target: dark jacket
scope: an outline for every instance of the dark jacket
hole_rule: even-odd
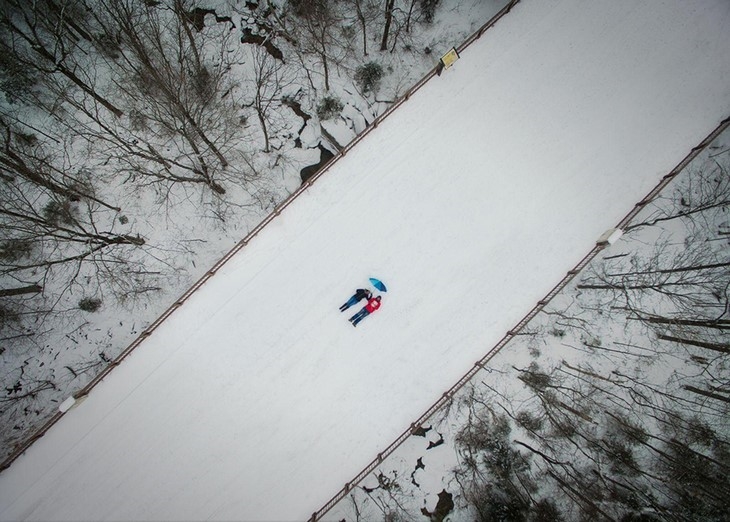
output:
[[[365,289],[357,289],[354,295],[355,298],[359,301],[365,298],[369,298],[371,297],[371,293],[369,290]]]

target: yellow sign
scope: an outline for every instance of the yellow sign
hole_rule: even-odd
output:
[[[453,48],[441,57],[441,62],[444,68],[448,69],[455,61],[459,59],[459,55],[455,48]]]

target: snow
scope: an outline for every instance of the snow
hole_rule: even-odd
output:
[[[609,482],[623,473],[612,468],[618,463],[609,453],[594,452],[601,440],[616,438],[615,418],[628,418],[652,437],[666,437],[667,425],[659,427],[655,416],[667,403],[633,402],[632,395],[652,391],[682,398],[674,408],[674,415],[686,415],[718,436],[712,448],[730,433],[726,411],[711,402],[695,401],[686,394],[688,383],[698,389],[708,389],[724,375],[722,357],[709,362],[700,348],[662,346],[655,341],[660,331],[643,328],[620,312],[623,302],[618,296],[592,294],[590,290],[581,289],[581,284],[600,283],[595,275],[647,267],[647,259],[660,250],[665,258],[672,258],[671,250],[682,251],[682,259],[690,259],[711,242],[720,260],[728,251],[728,242],[717,233],[726,225],[726,208],[720,206],[700,219],[643,227],[638,225],[677,212],[680,202],[704,192],[726,194],[717,175],[727,171],[730,135],[726,120],[723,131],[664,188],[661,195],[642,208],[626,231],[610,229],[600,237],[606,248],[517,335],[441,407],[416,421],[420,430],[409,429],[396,448],[389,444],[385,455],[366,468],[371,471],[332,506],[328,502],[325,520],[419,519],[422,508],[433,512],[442,495],[453,494],[454,508],[446,518],[452,522],[485,519],[489,504],[494,514],[500,503],[489,500],[489,489],[509,498],[509,483],[532,484],[529,491],[533,501],[549,500],[566,520],[580,520],[587,511],[552,480],[540,458],[533,459],[520,440],[536,446],[556,462],[569,462],[576,475],[600,473]],[[599,484],[595,503],[612,519],[618,520],[637,512],[657,513],[660,509],[618,501]],[[494,430],[502,411],[513,420],[504,441],[515,458],[528,466],[518,473],[500,457],[502,446],[484,438]],[[674,308],[670,298],[646,299],[640,290],[630,292],[625,302],[667,317]],[[577,436],[565,436],[553,421],[571,422],[549,406],[558,394],[575,414]],[[640,487],[658,497],[664,497],[662,481],[643,481],[640,473],[624,475],[630,487]],[[633,452],[632,462],[641,470],[661,469],[663,464],[648,450]],[[527,371],[538,372],[555,386],[556,396],[523,379]],[[697,319],[717,315],[712,296],[694,310]],[[727,286],[720,273],[715,273],[718,288]],[[684,440],[682,429],[673,432],[673,440]],[[711,445],[698,443],[694,447],[707,453]],[[507,472],[502,476],[493,464],[501,462]],[[625,386],[625,375],[636,381],[634,386]],[[523,421],[528,417],[538,423],[529,428]],[[593,422],[581,423],[579,418],[588,415]],[[687,506],[680,501],[678,510]]]
[[[0,477],[0,519],[89,520],[290,520],[307,518],[423,412],[552,287],[640,198],[725,116],[730,103],[730,6],[723,0],[689,4],[681,0],[638,3],[628,0],[586,3],[579,0],[525,1],[465,51],[451,69],[428,83],[374,130],[244,248],[79,405],[71,410]],[[381,309],[354,329],[336,309],[372,275],[389,285]]]

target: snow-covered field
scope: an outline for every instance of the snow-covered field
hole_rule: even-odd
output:
[[[307,518],[451,385],[589,250],[598,236],[613,224],[727,114],[730,103],[730,5],[720,0],[689,5],[681,0],[648,3],[560,1],[551,3],[524,1],[464,53],[452,70],[430,82],[265,229],[98,387],[0,476],[0,519],[155,519],[290,520]],[[354,330],[336,308],[371,275],[383,279],[389,287],[380,310]]]
[[[726,483],[716,477],[730,433],[727,398],[718,392],[709,400],[702,390],[721,392],[727,379],[727,354],[708,358],[708,344],[667,343],[666,332],[636,320],[647,308],[678,320],[723,316],[723,303],[709,288],[727,289],[729,273],[721,273],[730,253],[727,236],[729,129],[725,129],[625,226],[624,235],[607,246],[512,339],[456,392],[445,395],[426,417],[422,416],[360,474],[317,513],[325,520],[420,520],[424,510],[453,522],[480,520],[583,520],[592,509],[602,509],[606,519],[625,520],[640,514],[658,519],[726,520]],[[672,259],[711,259],[716,248],[720,262],[714,273],[695,278],[690,294],[695,300],[693,310],[671,315],[684,281],[661,281],[654,287],[659,291],[644,293],[651,281],[631,281],[631,269],[610,280],[619,286],[615,293],[585,288],[600,281],[595,274],[617,273],[617,265],[640,270],[647,260],[669,267]],[[627,436],[624,453],[611,452],[621,438],[616,418],[663,446],[648,448]],[[665,442],[668,435],[703,457],[701,464],[682,457],[677,475],[669,471],[678,448]],[[712,495],[701,491],[691,503],[680,492],[704,483],[703,479],[713,483]],[[676,327],[671,330],[697,340],[714,338],[711,333]],[[692,437],[695,427],[702,425],[708,438]],[[713,206],[697,194],[703,194],[726,203]],[[620,495],[627,490],[646,492],[643,498]],[[589,493],[582,499],[571,495],[576,487]],[[666,407],[672,410],[671,422],[662,417]],[[727,333],[719,333],[716,341],[728,340]]]

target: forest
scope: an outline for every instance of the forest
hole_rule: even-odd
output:
[[[334,517],[355,521],[457,520],[539,522],[602,520],[621,522],[687,521],[728,521],[727,499],[730,494],[730,367],[730,257],[730,139],[727,130],[624,226],[622,238],[596,258],[450,400],[423,424],[412,427],[410,439],[334,507]]]
[[[117,354],[231,247],[437,63],[440,52],[465,39],[500,7],[499,3],[425,0],[358,0],[222,1],[202,6],[188,0],[3,0],[0,4],[0,119],[2,147],[0,153],[0,328],[3,392],[0,407],[4,455],[41,425],[61,403],[113,361]],[[436,23],[440,12],[449,23]]]
[[[101,371],[194,281],[323,164],[395,102],[448,51],[485,22],[507,2],[468,0],[218,0],[215,5],[179,0],[0,0],[0,229],[0,355],[3,389],[0,408],[3,455],[8,455],[58,409],[58,405]],[[677,521],[727,521],[730,460],[729,403],[730,253],[730,140],[726,132],[623,229],[624,236],[601,255],[537,316],[510,346],[424,426],[414,426],[412,440],[342,500],[333,512],[346,520]]]

